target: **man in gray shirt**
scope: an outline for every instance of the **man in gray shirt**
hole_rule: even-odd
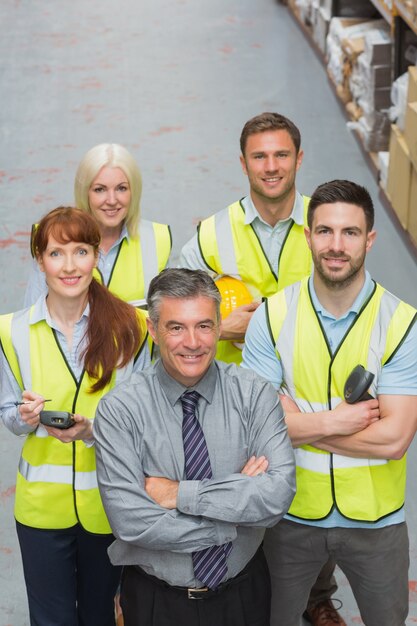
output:
[[[105,508],[116,540],[108,550],[112,563],[124,566],[121,590],[121,603],[126,626],[151,625],[159,626],[209,624],[220,626],[269,626],[270,582],[261,546],[265,527],[273,526],[288,510],[295,490],[293,453],[278,397],[272,386],[252,372],[214,360],[220,325],[220,295],[211,278],[202,270],[168,269],[152,280],[148,293],[149,331],[160,350],[160,360],[111,392],[100,402],[95,423],[98,481]]]

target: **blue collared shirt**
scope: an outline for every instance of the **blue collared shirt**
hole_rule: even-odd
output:
[[[124,239],[126,239],[128,243],[130,240],[126,225],[124,224],[120,235],[118,239],[114,242],[106,254],[100,248],[99,253],[98,268],[101,273],[103,277],[104,283],[107,286],[109,282],[112,271],[118,254],[119,246]]]
[[[304,222],[304,201],[302,195],[296,191],[295,202],[290,216],[282,220],[279,220],[273,227],[262,218],[254,205],[250,195],[246,197],[242,200],[242,204],[245,210],[245,224],[252,225],[259,239],[266,256],[272,268],[278,268],[279,256],[288,230],[294,221],[298,225],[302,226]]]

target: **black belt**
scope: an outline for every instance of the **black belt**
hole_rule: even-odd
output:
[[[164,588],[176,590],[187,595],[187,598],[193,600],[202,600],[212,596],[223,592],[227,588],[242,581],[247,579],[248,575],[248,571],[253,563],[257,559],[261,552],[262,548],[260,547],[252,558],[247,564],[241,572],[234,577],[229,579],[222,583],[215,589],[211,589],[207,587],[196,588],[192,588],[170,585],[166,582],[145,572],[140,566],[133,566],[138,573]]]

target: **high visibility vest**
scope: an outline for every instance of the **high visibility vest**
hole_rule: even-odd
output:
[[[269,298],[266,304],[267,316],[273,344],[284,371],[283,389],[297,404],[302,412],[316,412],[335,408],[343,399],[344,383],[352,370],[358,363],[376,375],[370,392],[375,396],[382,367],[391,359],[414,323],[417,313],[413,307],[401,301],[375,282],[372,294],[364,304],[336,351],[332,354],[312,303],[307,278]],[[406,456],[399,460],[354,458],[325,452],[309,444],[295,449],[297,491],[289,512],[293,516],[307,520],[325,519],[335,507],[344,517],[359,521],[374,522],[400,509],[404,504],[406,472]]]
[[[138,235],[122,241],[119,245],[117,256],[107,286],[110,291],[126,302],[131,302],[145,299],[147,294],[150,281],[166,267],[171,250],[172,244],[171,234],[169,226],[141,219],[139,226]],[[100,271],[96,270],[96,278]]]
[[[27,436],[23,446],[16,480],[15,517],[22,524],[41,529],[54,529],[67,528],[79,523],[89,532],[99,534],[112,533],[101,500],[97,484],[94,446],[89,448],[81,441],[62,443],[52,436],[48,436],[44,428],[40,425],[37,430]],[[124,368],[115,371],[108,385],[98,392],[88,394],[88,390],[95,381],[84,372],[78,382],[62,354],[54,332],[44,320],[30,326],[32,307],[16,313],[0,316],[0,334],[1,346],[11,369],[21,389],[29,389],[53,400],[47,405],[48,410],[68,411],[93,419],[98,402],[116,383],[127,378],[132,373],[133,361]],[[137,357],[146,342],[146,325],[143,312],[137,311],[138,323],[142,332],[142,344]]]
[[[278,267],[272,268],[252,225],[245,224],[245,211],[241,202],[235,202],[227,208],[202,221],[198,228],[198,240],[202,258],[209,269],[219,275],[230,275],[242,279],[254,298],[267,297],[310,274],[311,270],[311,255],[304,233],[304,225],[299,225],[293,222],[288,230],[280,252]],[[230,341],[219,341],[216,357],[222,361],[241,363],[243,352]],[[304,224],[307,224],[308,197],[304,196]]]
[[[122,241],[119,245],[116,257],[107,286],[110,291],[126,302],[136,302],[146,298],[150,281],[166,267],[172,247],[171,228],[167,225],[141,219],[139,223],[138,234]],[[93,276],[100,282],[105,284],[100,270],[96,269]],[[32,228],[32,240],[37,227],[35,224]]]

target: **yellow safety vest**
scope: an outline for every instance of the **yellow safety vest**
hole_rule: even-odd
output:
[[[126,302],[132,302],[145,299],[150,281],[166,267],[172,246],[172,240],[169,226],[141,219],[138,235],[129,239],[125,239],[120,243],[116,259],[107,285],[110,291]]]
[[[278,290],[300,280],[311,273],[311,254],[307,244],[304,232],[304,225],[298,225],[294,222],[290,225],[281,249],[278,268],[272,268],[252,225],[245,224],[245,211],[241,202],[235,202],[227,208],[202,221],[198,228],[198,241],[202,257],[208,268],[219,275],[232,275],[244,281],[254,298],[271,296]],[[243,352],[230,341],[220,341],[216,357],[222,361],[241,363]],[[308,197],[304,196],[304,224],[307,224]]]
[[[39,427],[36,431],[28,435],[23,446],[16,482],[15,517],[20,523],[37,528],[50,529],[67,528],[79,523],[89,532],[99,534],[112,533],[101,500],[97,484],[94,446],[89,448],[80,440],[67,445],[46,434],[44,427]],[[0,316],[0,333],[1,345],[10,367],[21,389],[31,389],[52,400],[47,406],[47,410],[59,410],[77,413],[92,419],[99,401],[119,380],[127,378],[132,370],[133,362],[122,369],[115,371],[109,384],[103,389],[92,394],[87,391],[94,382],[84,371],[78,383],[62,354],[54,332],[44,320],[30,325],[32,307],[16,313]],[[146,325],[144,312],[137,310],[138,322],[141,328],[143,340],[137,357],[146,341]]]
[[[333,356],[312,303],[307,278],[270,297],[266,302],[267,317],[274,347],[282,363],[284,375],[283,388],[297,403],[301,411],[308,413],[335,408],[342,401],[345,381],[353,368],[359,363],[376,375],[371,390],[375,397],[381,369],[392,357],[404,339],[416,318],[416,310],[376,284],[370,298],[366,301]],[[399,460],[354,458],[325,452],[310,445],[304,445],[295,449],[297,480],[297,491],[289,512],[293,516],[308,520],[326,519],[334,505],[344,517],[359,521],[374,522],[400,509],[404,504],[406,473],[406,456]]]

